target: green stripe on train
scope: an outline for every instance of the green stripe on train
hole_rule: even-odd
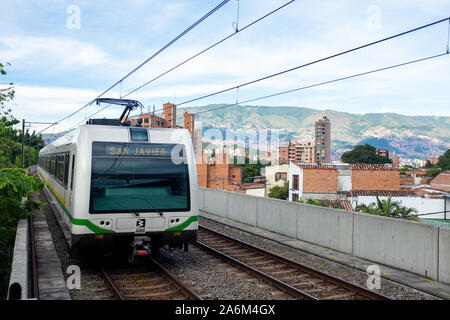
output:
[[[44,181],[44,183],[56,199],[58,203],[74,225],[85,226],[95,233],[114,233],[116,231],[103,229],[97,226],[88,220],[84,219],[77,219],[72,217],[70,213],[66,208],[60,201],[59,199],[53,191],[49,186],[48,182]],[[193,222],[198,221],[198,216],[192,216],[182,224],[178,226],[171,228],[166,229],[165,231],[175,231],[182,230],[186,228]]]
[[[190,218],[183,223],[178,226],[166,229],[165,231],[175,231],[182,230],[189,226],[191,223],[199,220],[198,216],[191,216]]]
[[[97,226],[88,220],[84,219],[77,219],[72,217],[70,213],[66,208],[61,202],[52,189],[49,185],[48,182],[44,181],[45,184],[48,189],[54,196],[61,207],[65,213],[69,218],[72,224],[81,226],[85,226],[92,231],[97,234],[98,233],[115,233],[115,231],[103,229]]]

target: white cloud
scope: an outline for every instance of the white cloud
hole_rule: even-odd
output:
[[[73,68],[94,66],[104,64],[108,61],[108,55],[103,50],[92,44],[70,39],[47,37],[7,37],[0,39],[0,55],[3,59],[23,68],[27,65],[30,66],[42,64],[50,64],[55,67],[64,68]]]

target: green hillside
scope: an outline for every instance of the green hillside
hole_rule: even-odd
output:
[[[287,141],[292,139],[313,138],[314,130],[314,122],[326,115],[330,119],[332,128],[331,133],[333,158],[337,159],[343,151],[359,144],[368,143],[378,148],[383,148],[396,153],[401,157],[410,158],[425,158],[432,155],[440,155],[450,147],[450,117],[420,116],[408,116],[391,113],[384,113],[354,114],[329,110],[319,110],[310,108],[281,106],[277,107],[259,106],[234,106],[196,115],[196,123],[197,129],[201,125],[203,129],[214,128],[224,129],[228,128],[237,129],[263,128],[268,129],[279,129],[281,140]],[[195,113],[202,111],[221,107],[226,105],[217,104],[187,108],[178,109],[178,124],[183,126],[183,115],[184,111]],[[60,134],[44,135],[47,142],[54,140]]]

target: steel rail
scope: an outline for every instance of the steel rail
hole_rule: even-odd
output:
[[[190,300],[203,300],[203,298],[194,291],[187,286],[173,274],[164,267],[162,265],[152,258],[150,258],[150,262],[154,265],[161,274],[163,278],[167,279]],[[126,298],[120,291],[118,287],[117,287],[112,279],[108,274],[103,267],[99,266],[98,268],[104,280],[104,281],[112,292],[116,299],[121,300],[126,300]]]
[[[392,298],[377,292],[368,289],[358,285],[325,273],[321,271],[284,257],[271,252],[238,239],[234,238],[222,233],[204,226],[199,225],[199,230],[205,230],[209,232],[248,248],[268,257],[314,276],[328,282],[355,292],[360,295],[371,300],[392,300]]]
[[[104,280],[105,284],[109,287],[116,299],[121,300],[126,300],[124,296],[122,295],[120,291],[114,283],[110,276],[107,273],[104,269],[103,267],[99,266],[98,268]]]
[[[162,272],[165,277],[170,279],[171,282],[191,300],[203,300],[203,298],[194,291],[187,286],[168,270],[156,261],[155,259],[151,258],[151,262]]]
[[[237,267],[242,270],[255,276],[276,287],[281,290],[286,292],[297,298],[305,299],[310,300],[318,300],[317,298],[284,282],[281,281],[269,275],[246,264],[232,257],[209,246],[199,241],[194,244],[202,249],[206,250],[214,255],[219,257]]]

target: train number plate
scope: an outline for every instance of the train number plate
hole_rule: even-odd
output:
[[[137,219],[136,222],[136,229],[135,233],[137,234],[141,234],[145,233],[145,229],[146,221],[145,219]]]

